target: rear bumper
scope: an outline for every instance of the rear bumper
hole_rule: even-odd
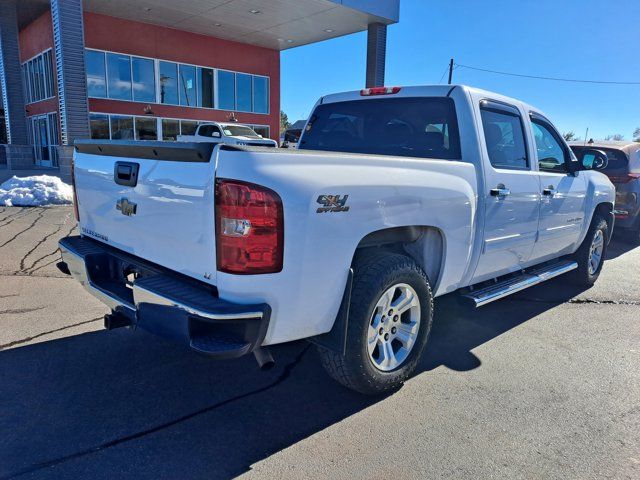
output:
[[[85,237],[76,236],[63,238],[59,243],[64,264],[71,275],[90,293],[111,308],[115,314],[128,320],[125,324],[137,326],[160,336],[186,344],[196,351],[219,358],[235,358],[251,352],[261,346],[267,331],[271,310],[267,304],[242,305],[219,299],[215,288],[150,263],[126,253]]]

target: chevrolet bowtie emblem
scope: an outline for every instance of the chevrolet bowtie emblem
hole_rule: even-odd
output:
[[[130,216],[137,214],[137,204],[129,201],[127,198],[122,198],[116,202],[116,209],[120,211],[123,215]]]

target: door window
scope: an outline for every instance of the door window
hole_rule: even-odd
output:
[[[518,110],[514,107],[483,101],[481,108],[481,115],[487,151],[491,165],[495,168],[504,169],[529,169],[529,164],[522,121]]]
[[[553,128],[549,126],[546,122],[533,118],[532,125],[537,152],[539,169],[540,171],[560,173],[567,173],[565,161],[566,161],[566,154],[558,135]]]

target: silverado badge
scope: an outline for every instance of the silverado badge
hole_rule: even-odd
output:
[[[345,206],[348,198],[348,194],[341,197],[341,195],[320,195],[317,200],[317,203],[323,206],[316,209],[316,213],[335,212],[345,212],[349,211],[350,206]]]
[[[130,216],[137,214],[137,204],[129,201],[127,198],[124,197],[117,201],[116,205],[116,209],[120,211],[123,215]]]

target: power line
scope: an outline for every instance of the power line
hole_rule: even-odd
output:
[[[441,84],[444,77],[448,71],[449,69],[449,65],[447,65],[441,76],[439,82],[438,80],[438,84]]]
[[[640,82],[607,81],[606,81],[575,79],[570,79],[554,77],[539,76],[520,74],[493,70],[465,65],[455,63],[456,67],[460,67],[478,71],[496,74],[519,77],[546,80],[576,83],[603,84],[628,85],[640,85]]]

